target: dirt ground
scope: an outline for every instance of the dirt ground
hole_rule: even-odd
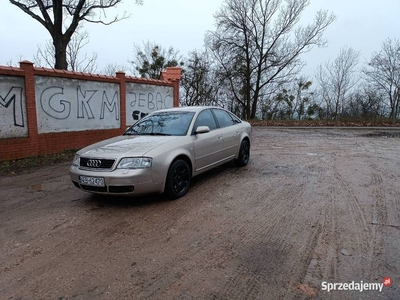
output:
[[[238,169],[229,164],[194,179],[189,193],[183,198],[173,201],[157,196],[136,198],[96,197],[76,189],[69,180],[68,172],[69,164],[64,163],[35,171],[29,174],[0,178],[0,299],[230,299],[400,299],[400,144],[399,133],[352,129],[278,129],[254,126],[250,164]],[[323,291],[323,283],[381,283],[385,277],[390,277],[394,283],[381,291]]]

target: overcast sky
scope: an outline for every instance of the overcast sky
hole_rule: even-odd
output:
[[[180,51],[181,55],[185,55],[190,51],[203,48],[205,31],[214,29],[214,15],[219,9],[224,0],[144,0],[143,6],[136,6],[133,0],[126,0],[116,9],[112,9],[105,11],[109,16],[113,16],[117,13],[121,14],[126,10],[132,17],[110,26],[86,23],[84,28],[90,32],[90,44],[82,50],[87,53],[98,52],[98,72],[109,63],[128,64],[127,61],[133,57],[133,44],[145,41],[155,42],[165,47],[172,46]],[[400,39],[400,23],[399,19],[400,5],[400,0],[311,0],[311,4],[307,8],[302,16],[301,22],[305,24],[312,21],[316,11],[320,9],[326,9],[333,12],[339,18],[326,30],[325,37],[328,41],[328,47],[321,49],[316,48],[302,58],[308,63],[304,71],[307,75],[312,76],[316,67],[330,59],[335,59],[339,52],[341,47],[347,46],[361,52],[361,63],[370,58],[372,53],[380,50],[382,44],[387,38]],[[31,60],[36,52],[38,45],[44,45],[45,41],[50,39],[50,35],[43,26],[6,0],[0,0],[1,5],[0,16],[0,65],[7,65],[11,60],[15,65],[21,58]]]

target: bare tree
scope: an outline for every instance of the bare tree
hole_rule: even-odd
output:
[[[218,105],[218,93],[220,85],[218,85],[215,70],[212,59],[207,51],[192,51],[189,55],[185,62],[180,86],[182,90],[182,104],[187,106],[196,105]]]
[[[129,68],[127,65],[114,63],[108,63],[101,72],[103,74],[110,76],[115,76],[117,72],[122,72],[127,73],[127,72]]]
[[[173,47],[165,48],[160,45],[148,41],[143,43],[142,45],[134,44],[134,59],[130,62],[133,67],[133,73],[138,73],[142,77],[156,79],[158,79],[162,71],[167,67],[174,67],[178,65],[183,65],[182,58],[179,54],[179,51],[174,49]]]
[[[122,0],[18,0],[10,0],[10,3],[16,6],[44,26],[50,34],[52,39],[55,50],[55,63],[54,68],[68,70],[67,55],[67,45],[69,44],[73,34],[77,29],[80,22],[100,23],[106,25],[112,24],[128,17],[125,13],[120,18],[118,15],[108,21],[105,10],[116,6],[122,2]],[[136,4],[142,4],[142,1],[136,0]]]
[[[389,99],[390,117],[394,123],[399,114],[400,96],[400,41],[396,39],[394,40],[388,39],[383,43],[381,51],[377,53],[374,53],[367,67],[363,69],[363,72],[371,83],[373,83],[376,88],[384,92]]]
[[[77,32],[73,35],[71,40],[67,47],[67,57],[69,57],[68,63],[70,66],[71,70],[84,72],[91,73],[95,72],[97,68],[96,64],[97,58],[97,53],[94,52],[90,55],[86,53],[82,55],[80,55],[83,47],[89,43],[89,34],[86,30],[82,32]]]
[[[382,98],[383,100],[382,92],[369,83],[365,83],[359,87],[359,88],[349,95],[349,100],[345,110],[345,115],[355,118],[361,118],[368,121],[373,122],[379,117],[384,116],[384,111],[382,107]]]
[[[67,62],[69,70],[90,73],[94,73],[97,68],[97,53],[93,53],[90,55],[86,53],[82,54],[82,50],[89,42],[89,33],[86,31],[81,31],[83,32],[77,30],[72,37],[70,42],[67,47]],[[34,64],[41,66],[53,67],[55,64],[55,50],[54,46],[51,41],[47,41],[44,48],[38,47],[38,51],[34,57]]]
[[[324,66],[320,65],[317,70],[316,78],[321,88],[321,93],[326,105],[328,117],[333,117],[333,119],[337,119],[342,112],[345,106],[347,97],[352,88],[355,86],[359,78],[355,76],[357,71],[357,67],[359,60],[360,53],[351,48],[345,47],[340,50],[338,57],[332,62],[328,61]]]
[[[311,103],[313,92],[309,91],[309,89],[312,84],[305,76],[301,76],[286,84],[281,90],[277,90],[273,95],[269,97],[269,101],[261,101],[260,105],[261,111],[261,118],[266,119],[296,119],[300,120],[306,116],[307,110]]]
[[[16,59],[16,61],[12,60],[12,59],[7,61],[6,64],[6,65],[11,67],[11,66],[15,67],[19,67],[18,61],[19,62],[20,62],[24,60],[23,55],[21,54],[19,54]]]
[[[270,93],[268,89],[280,89],[279,86],[293,79],[303,65],[300,55],[311,50],[313,46],[325,46],[326,42],[322,36],[327,27],[337,18],[326,11],[318,11],[312,24],[305,26],[298,26],[301,14],[309,3],[309,0],[225,0],[223,7],[215,16],[217,27],[216,31],[208,33],[208,44],[219,62],[231,89],[235,100],[239,103],[245,118],[254,118],[259,103],[264,97],[268,97]]]

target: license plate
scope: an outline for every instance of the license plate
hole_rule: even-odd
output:
[[[92,186],[98,186],[103,187],[105,186],[104,179],[105,178],[99,177],[95,177],[79,176],[79,180],[80,184]]]

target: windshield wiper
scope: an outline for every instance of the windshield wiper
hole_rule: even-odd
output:
[[[151,135],[166,136],[171,136],[171,134],[156,132],[152,132],[147,134]]]
[[[171,136],[171,134],[164,133],[158,132],[141,132],[133,130],[129,131],[127,131],[122,135],[146,135],[163,136]]]
[[[138,132],[134,131],[130,130],[132,131],[127,131],[122,134],[124,135],[135,135],[140,134]]]

